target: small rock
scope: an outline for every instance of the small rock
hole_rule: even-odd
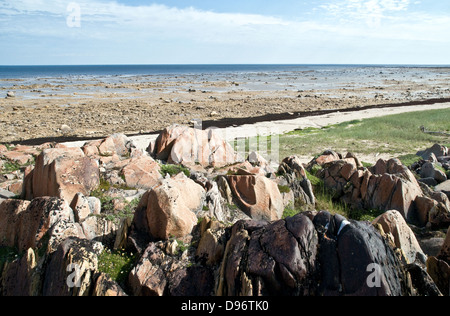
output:
[[[63,124],[60,129],[62,133],[64,133],[65,134],[70,132],[71,130],[70,126],[69,126],[65,124]]]
[[[7,98],[14,98],[15,97],[15,93],[12,91],[8,91],[6,97]]]

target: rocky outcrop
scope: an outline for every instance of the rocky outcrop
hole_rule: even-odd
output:
[[[155,186],[162,177],[160,171],[161,169],[158,163],[154,161],[151,157],[147,156],[142,156],[130,159],[122,169],[120,175],[122,176],[126,186],[132,188],[148,190]]]
[[[97,162],[85,156],[83,152],[78,148],[53,148],[51,149],[45,149],[37,158],[35,167],[33,171],[26,180],[30,181],[30,185],[24,185],[23,197],[29,200],[33,198],[47,196],[57,197],[66,200],[70,205],[76,194],[81,193],[88,196],[92,190],[98,187],[99,183],[99,168]]]
[[[315,198],[311,182],[307,177],[305,168],[298,158],[299,157],[292,156],[284,159],[280,165],[277,174],[283,177],[290,189],[294,193],[295,204],[302,207],[304,209],[310,208],[313,209],[315,208]]]
[[[221,276],[217,291],[217,295],[402,295],[408,292],[406,275],[392,250],[372,226],[356,222],[349,222],[342,218],[323,212],[314,216],[301,214],[294,217],[268,224],[257,222],[239,222],[233,226],[221,267]],[[376,287],[370,281],[379,281]],[[371,265],[376,269],[368,270]]]
[[[46,277],[43,283],[43,296],[88,296],[94,283],[94,276],[98,269],[98,256],[103,249],[102,244],[97,242],[90,242],[84,239],[68,238],[59,246],[57,250],[52,256],[47,266],[46,273]]]
[[[135,147],[133,143],[128,137],[123,134],[115,134],[101,140],[92,141],[85,144],[82,149],[87,156],[111,156],[115,155],[122,156],[129,156]]]
[[[400,161],[396,159],[392,159],[388,161],[383,160],[379,160],[375,166],[369,170],[363,167],[358,167],[357,162],[354,158],[347,158],[342,160],[337,160],[323,166],[325,168],[319,171],[318,176],[323,179],[326,187],[334,192],[334,196],[355,208],[364,209],[397,210],[409,222],[417,222],[417,215],[415,203],[417,198],[423,196],[423,192],[414,176],[408,168],[402,165]]]
[[[53,252],[63,240],[71,236],[85,237],[79,224],[75,223],[73,211],[69,206],[66,201],[56,198],[45,197],[35,199],[31,202],[18,200],[7,200],[0,204],[0,246],[15,248],[20,251],[25,251],[31,248],[43,248],[44,252]]]
[[[228,183],[239,206],[250,218],[260,220],[274,220],[281,219],[284,209],[283,201],[279,190],[277,184],[264,176],[260,175],[232,175],[227,177]]]
[[[153,148],[151,154],[158,159],[166,161],[171,164],[179,164],[190,165],[199,164],[205,167],[211,166],[214,167],[219,167],[231,164],[236,162],[237,158],[236,154],[232,147],[216,132],[212,129],[204,130],[190,128],[178,125],[174,125],[166,129],[159,135]]]
[[[395,247],[401,251],[407,263],[413,263],[417,260],[425,264],[426,260],[426,256],[423,252],[413,232],[406,222],[402,215],[397,211],[388,211],[381,215],[371,223],[375,225],[380,225],[384,234],[388,234],[395,245]]]
[[[221,159],[227,156],[227,146],[210,131],[186,130],[175,126],[166,130],[151,149],[152,153],[167,161],[189,165],[190,177],[183,174],[161,177],[159,163],[135,147],[125,136],[117,134],[105,139],[88,143],[82,151],[49,144],[38,156],[34,170],[31,166],[19,172],[25,174],[24,191],[31,200],[17,200],[8,192],[0,191],[0,248],[16,254],[0,261],[0,295],[67,295],[122,296],[127,294],[161,296],[237,296],[312,295],[316,296],[439,295],[448,288],[449,240],[436,255],[425,255],[407,221],[415,220],[425,225],[424,229],[414,228],[414,232],[445,226],[450,202],[446,195],[417,182],[415,176],[397,160],[381,161],[367,170],[352,153],[345,156],[329,151],[312,161],[308,168],[323,179],[325,187],[332,192],[335,198],[359,208],[376,208],[387,211],[371,223],[354,221],[325,211],[317,212],[314,191],[305,168],[296,156],[288,157],[281,162],[277,172],[257,153],[250,154],[247,161],[221,166]],[[105,265],[98,262],[109,256],[101,252],[105,247],[133,253],[127,274],[122,275],[120,285],[101,270]],[[291,217],[284,211],[292,205],[300,213]],[[195,156],[199,165],[192,165],[189,159]],[[88,196],[96,184],[95,197]],[[186,157],[181,148],[192,150]],[[45,193],[53,196],[33,197]],[[98,186],[100,172],[103,182]]]
[[[436,257],[430,256],[426,262],[427,270],[441,292],[446,296],[450,296],[450,228],[449,228],[443,245],[442,245],[441,249]]]
[[[203,188],[192,180],[188,179],[183,173],[173,178],[164,179],[156,186],[142,197],[134,218],[134,227],[148,237],[166,240],[170,237],[183,237],[190,234],[197,223],[197,219],[195,212],[201,209],[205,196],[205,192]]]

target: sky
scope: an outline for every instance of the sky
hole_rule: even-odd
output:
[[[261,0],[151,0],[0,0],[0,65],[144,64],[441,64],[450,64],[450,1],[432,0]]]

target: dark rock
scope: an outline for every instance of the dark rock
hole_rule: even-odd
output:
[[[429,178],[424,178],[417,180],[420,182],[424,183],[429,186],[434,186],[438,185],[438,182],[433,178],[435,177],[427,177]]]
[[[413,285],[418,291],[420,295],[425,296],[441,296],[442,294],[437,286],[427,272],[420,266],[416,264],[410,264],[406,266],[407,271],[410,273]]]
[[[209,296],[213,295],[214,291],[214,284],[215,286],[213,271],[206,267],[199,266],[197,267],[190,267],[178,270],[174,272],[170,279],[168,288],[170,296]]]
[[[43,296],[86,296],[90,294],[91,287],[95,284],[95,276],[98,270],[98,256],[102,251],[104,247],[100,243],[77,238],[68,238],[60,245],[55,253],[51,257],[45,271],[45,278],[42,291]]]
[[[450,296],[450,265],[446,262],[435,257],[429,257],[426,264],[428,274],[429,274],[434,281],[436,285],[439,289],[444,295]]]
[[[422,157],[424,160],[428,160],[430,157],[432,153],[433,155],[434,153],[435,157],[439,157],[448,155],[448,149],[445,147],[438,144],[436,144],[429,148],[424,151],[419,151],[417,154],[417,155]]]

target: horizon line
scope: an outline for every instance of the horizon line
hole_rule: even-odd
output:
[[[70,66],[431,66],[450,67],[450,64],[430,63],[409,63],[405,64],[395,63],[334,63],[204,63],[206,64],[198,63],[157,63],[153,64],[135,63],[125,64],[119,63],[113,63],[109,64],[14,64],[0,65],[0,67],[47,67]]]

